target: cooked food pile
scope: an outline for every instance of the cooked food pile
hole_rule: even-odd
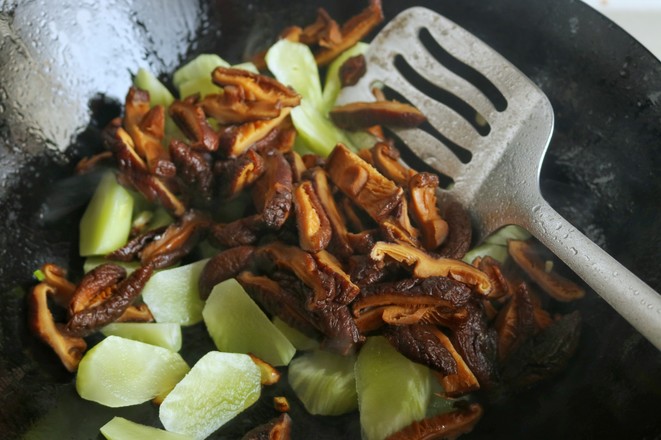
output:
[[[280,79],[292,77],[274,72],[281,52],[269,52],[256,57],[264,74],[238,66],[219,65],[197,77],[181,80],[191,69],[174,78],[198,91],[157,105],[152,91],[135,85],[128,90],[122,116],[114,119],[104,131],[104,152],[80,162],[79,173],[110,165],[81,223],[81,255],[103,257],[77,282],[68,279],[65,269],[46,263],[38,273],[41,281],[30,293],[30,326],[36,335],[51,346],[69,372],[80,371],[77,386],[81,396],[104,403],[107,399],[92,383],[114,344],[150,366],[159,355],[112,335],[87,352],[86,337],[98,331],[117,336],[120,322],[189,325],[203,320],[220,352],[251,353],[252,357],[228,358],[226,353],[211,352],[190,369],[176,353],[182,342],[169,344],[168,365],[178,365],[160,383],[139,392],[132,404],[153,399],[160,405],[163,427],[196,438],[204,438],[236,414],[223,413],[200,429],[187,399],[205,401],[199,411],[214,415],[224,388],[243,384],[242,408],[249,406],[259,397],[259,388],[279,380],[279,368],[291,364],[289,381],[297,395],[312,414],[334,415],[359,409],[364,438],[420,439],[454,437],[471,430],[482,414],[483,402],[518,391],[562,371],[576,349],[581,328],[578,313],[554,314],[554,303],[581,298],[582,289],[553,270],[551,258],[522,230],[510,227],[472,252],[470,214],[452,200],[439,200],[439,177],[409,168],[402,160],[394,142],[385,135],[381,125],[412,127],[424,122],[424,116],[410,105],[386,100],[342,106],[323,114],[321,93]],[[322,8],[311,26],[287,28],[282,37],[319,66],[326,66],[368,34],[383,18],[379,1],[372,1],[365,10],[340,27]],[[284,396],[275,401],[280,417],[247,433],[245,438],[288,438],[297,421],[285,414],[290,406]],[[335,72],[341,86],[354,82],[366,68],[361,54],[348,57]],[[314,152],[316,144],[302,120],[339,134],[326,155]],[[211,383],[220,375],[236,379],[218,386],[207,402],[199,395],[198,380]],[[355,138],[343,129],[359,131],[370,140],[367,148],[360,149],[341,141]],[[136,429],[128,420],[116,419],[104,431]],[[325,389],[312,388],[328,379],[329,371],[338,373]],[[122,396],[114,396],[110,406],[122,406]],[[184,277],[185,287],[169,288]],[[398,416],[384,422],[389,410]],[[171,318],[179,309],[185,318]]]

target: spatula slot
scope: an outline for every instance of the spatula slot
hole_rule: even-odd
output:
[[[468,81],[475,87],[481,91],[494,106],[497,111],[502,112],[507,108],[508,104],[506,98],[492,82],[479,71],[458,59],[445,50],[439,42],[432,35],[428,29],[423,27],[418,33],[418,37],[421,43],[424,47],[438,62],[442,64],[449,70]]]
[[[413,86],[432,99],[445,105],[454,111],[462,117],[482,136],[487,136],[492,129],[484,117],[476,110],[463,100],[452,93],[433,83],[418,73],[415,68],[411,66],[404,56],[400,55],[395,55],[394,62],[394,66],[401,75]]]

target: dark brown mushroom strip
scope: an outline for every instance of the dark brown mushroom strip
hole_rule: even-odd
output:
[[[250,148],[251,148],[261,153],[267,153],[270,151],[275,150],[284,153],[290,152],[292,151],[297,134],[296,130],[291,120],[291,116],[284,119],[264,137],[254,143]]]
[[[416,421],[391,436],[387,437],[387,440],[414,440],[455,439],[463,434],[471,432],[483,414],[483,410],[480,404],[476,403],[472,403],[468,407]]]
[[[137,153],[132,140],[126,131],[115,123],[111,123],[104,135],[108,147],[112,150],[119,167],[118,181],[123,185],[134,189],[139,192],[150,202],[158,201],[170,212],[177,217],[181,216],[185,211],[185,206],[159,178],[149,173],[147,166]]]
[[[486,256],[475,262],[474,260],[474,265],[491,279],[492,289],[488,296],[489,299],[496,300],[504,297],[508,297],[513,293],[513,289],[508,279],[504,276],[499,262],[490,256]]]
[[[143,303],[139,304],[135,304],[129,305],[126,309],[114,322],[153,322],[154,318],[150,310],[146,304]]]
[[[125,311],[140,294],[145,285],[153,273],[154,268],[150,263],[139,268],[120,283],[117,286],[112,295],[99,304],[76,313],[71,317],[66,327],[68,332],[73,335],[80,336],[87,336],[103,326],[113,322],[122,315]]]
[[[275,102],[267,101],[250,101],[246,100],[242,89],[235,86],[225,86],[223,94],[213,94],[205,96],[200,105],[207,116],[213,118],[221,125],[240,124],[254,121],[271,119],[280,115],[282,105],[279,100]]]
[[[84,276],[78,285],[71,299],[69,306],[69,316],[72,316],[88,308],[94,307],[104,301],[113,294],[113,290],[118,283],[126,277],[126,271],[123,267],[109,263],[98,265]]]
[[[177,175],[183,182],[192,194],[192,199],[200,199],[202,206],[207,206],[211,201],[213,193],[214,178],[212,168],[212,159],[209,153],[203,151],[195,150],[179,140],[173,139],[169,147],[171,158],[177,169]]]
[[[439,377],[440,382],[447,397],[459,397],[479,389],[480,385],[477,379],[464,360],[458,352],[446,334],[437,328],[432,331],[438,340],[452,356],[456,364],[456,373],[444,375],[434,372],[435,376]]]
[[[220,140],[217,132],[211,127],[207,121],[206,116],[202,108],[194,104],[189,98],[183,101],[176,101],[171,104],[169,108],[170,116],[185,135],[191,142],[191,147],[210,152],[218,150]]]
[[[209,239],[213,246],[220,247],[232,247],[256,244],[262,231],[264,231],[264,225],[261,214],[251,215],[228,223],[215,223],[210,226],[209,230],[210,234]]]
[[[536,382],[547,379],[565,369],[568,362],[575,352],[579,342],[581,330],[581,317],[577,310],[557,320],[547,328],[528,340],[516,351],[512,353],[503,368],[502,378],[505,383],[518,389],[529,386]]]
[[[349,58],[343,63],[339,70],[340,85],[343,87],[355,85],[366,72],[367,68],[366,64],[366,60],[363,54],[360,54]]]
[[[348,306],[333,303],[328,307],[314,312],[314,315],[320,327],[321,331],[325,336],[321,344],[321,348],[337,353],[344,356],[354,353],[358,345],[363,343],[365,338],[360,332]]]
[[[256,275],[248,271],[244,271],[237,275],[236,279],[251,297],[268,312],[273,315],[280,317],[285,323],[307,335],[316,339],[320,338],[319,329],[312,316],[308,310],[304,307],[305,298],[296,294],[298,289],[285,285],[281,286],[279,282],[265,276],[260,275]]]
[[[292,422],[290,417],[287,413],[283,413],[278,417],[264,424],[254,428],[245,434],[242,438],[242,440],[290,440],[291,436],[291,428]]]
[[[113,157],[112,152],[108,151],[103,151],[103,152],[90,156],[82,158],[76,165],[75,170],[75,174],[80,175],[85,174],[98,167],[102,164],[108,163],[109,164]]]
[[[328,157],[326,164],[326,170],[334,184],[355,203],[363,209],[378,223],[387,218],[399,205],[403,197],[403,190],[393,182],[382,175],[373,167],[343,145],[339,143]]]
[[[304,181],[296,186],[293,192],[293,201],[299,238],[299,246],[304,250],[310,252],[319,252],[327,247],[332,235],[332,231],[328,217],[317,195],[312,183],[309,181]]]
[[[516,351],[520,345],[524,343],[526,339],[532,336],[536,330],[535,323],[534,306],[526,284],[522,282],[510,297],[508,303],[500,310],[495,322],[495,327],[498,334],[498,357],[500,362],[504,362],[511,352]]]
[[[317,46],[328,48],[332,47],[340,42],[342,38],[340,27],[336,21],[330,17],[327,11],[323,8],[318,8],[315,22],[303,28],[298,36],[298,41],[309,46]]]
[[[342,209],[340,211],[345,219],[348,229],[355,231],[359,234],[363,231],[368,230],[372,223],[373,223],[369,217],[365,214],[363,210],[356,206],[350,199],[345,196],[341,195],[338,201],[338,207]]]
[[[77,368],[79,363],[87,347],[86,342],[80,337],[72,336],[67,333],[63,325],[55,323],[54,318],[48,307],[48,296],[52,297],[56,295],[55,288],[43,282],[35,286],[31,291],[28,297],[29,325],[32,332],[53,349],[67,370],[73,373]]]
[[[218,175],[219,187],[219,192],[221,197],[228,200],[232,199],[245,189],[253,185],[263,173],[265,168],[262,156],[252,149],[237,158],[224,161],[223,166],[223,171]]]
[[[253,200],[257,211],[261,213],[265,227],[272,230],[277,230],[281,228],[289,216],[292,205],[293,193],[292,170],[282,153],[276,152],[265,157],[264,164],[265,170],[261,177],[257,180],[253,186],[252,191]]]
[[[288,163],[289,163],[292,170],[292,179],[293,183],[300,183],[303,179],[303,174],[306,172],[307,168],[304,163],[302,157],[295,151],[289,151],[284,154],[284,156]]]
[[[288,400],[285,396],[275,396],[273,399],[274,407],[277,411],[282,412],[286,412],[290,411],[291,407]]]
[[[453,345],[478,380],[481,387],[487,389],[492,388],[498,379],[498,372],[496,367],[497,357],[497,334],[494,328],[490,326],[481,302],[474,298],[466,306],[468,310],[468,319],[452,330],[450,337]]]
[[[420,233],[411,223],[409,216],[408,203],[406,198],[402,198],[398,205],[389,218],[382,220],[379,226],[386,239],[392,242],[405,244],[417,248],[421,247],[419,240]]]
[[[267,76],[253,73],[246,70],[228,67],[217,67],[212,74],[212,81],[217,85],[221,87],[234,86],[240,88],[243,92],[246,100],[253,101],[279,102],[284,107],[294,107],[300,104],[301,97],[297,92],[274,79]]]
[[[408,104],[395,101],[376,101],[372,102],[354,102],[334,107],[329,113],[329,117],[338,127],[349,130],[359,130],[376,125],[382,125],[387,127],[408,128],[414,128],[426,121],[426,117],[416,108]]]
[[[252,361],[259,367],[261,375],[261,379],[260,381],[261,385],[272,385],[276,383],[280,380],[281,375],[279,371],[273,366],[267,362],[252,354],[248,353]]]
[[[323,168],[325,166],[326,162],[325,158],[315,154],[303,154],[302,159],[307,169],[311,169],[315,167],[319,167]]]
[[[575,283],[554,271],[548,272],[545,269],[545,265],[544,261],[539,254],[528,241],[516,240],[508,240],[508,252],[517,265],[538,285],[549,295],[559,301],[567,302],[582,298],[585,294],[585,291]]]
[[[470,216],[466,209],[458,202],[452,200],[446,200],[441,207],[441,216],[448,224],[448,235],[441,247],[434,252],[442,257],[459,259],[463,258],[466,253],[470,248],[472,235],[472,228]]]
[[[58,305],[64,307],[68,307],[70,301],[76,289],[76,285],[72,283],[66,278],[67,274],[64,269],[54,264],[46,263],[40,269],[44,277],[43,281],[53,289],[49,294]]]
[[[384,281],[388,274],[385,262],[373,260],[368,255],[352,255],[348,260],[349,271],[350,279],[357,285],[362,288],[368,286]]]
[[[200,298],[206,301],[214,286],[221,282],[234,277],[246,269],[252,258],[254,247],[250,246],[237,246],[223,251],[210,258],[205,265],[200,275],[198,282]]]
[[[353,250],[348,240],[348,231],[334,198],[329,184],[326,172],[321,167],[315,167],[310,172],[310,177],[319,200],[327,216],[331,230],[331,245],[333,253],[341,258],[346,258],[353,254]]]
[[[344,270],[337,259],[329,252],[323,250],[313,254],[316,263],[319,271],[324,274],[333,279],[334,284],[337,286],[338,293],[333,301],[339,304],[348,304],[354,300],[360,292],[360,288],[352,282],[351,278]]]
[[[210,225],[210,221],[206,215],[198,211],[188,211],[184,216],[175,223],[168,226],[163,234],[157,239],[148,244],[143,250],[141,254],[141,263],[153,265],[155,269],[160,269],[168,267],[178,262],[184,257],[190,253],[197,244],[203,237]]]
[[[248,122],[240,125],[231,125],[227,127],[220,132],[220,139],[219,143],[221,152],[227,157],[231,158],[239,156],[268,135],[271,131],[282,123],[289,115],[291,111],[291,107],[283,107],[280,113],[277,117],[271,119]]]
[[[466,284],[473,286],[477,292],[487,296],[491,289],[491,282],[487,275],[470,265],[460,260],[445,258],[435,258],[421,250],[408,245],[382,242],[379,242],[374,245],[370,254],[371,258],[378,260],[382,260],[387,256],[413,269],[413,275],[418,278],[425,278],[435,276],[448,277]]]
[[[441,325],[445,327],[455,327],[467,319],[468,310],[461,308],[458,309],[441,306],[388,306],[383,308],[381,317],[384,323],[397,326],[418,324]]]
[[[402,354],[413,361],[427,366],[445,375],[456,374],[457,370],[457,365],[454,359],[450,353],[439,341],[434,332],[436,328],[431,325],[408,325],[404,326],[389,326],[384,330],[383,334],[393,347]]]
[[[361,150],[368,152],[371,158],[371,162],[379,172],[397,184],[404,187],[408,186],[410,178],[417,173],[406,166],[400,161],[400,153],[395,147],[385,142],[377,142],[370,150]]]
[[[140,254],[147,244],[160,237],[165,232],[166,226],[146,231],[129,240],[126,245],[104,256],[109,260],[126,262],[134,260]]]
[[[409,179],[409,192],[411,201],[409,208],[414,220],[421,230],[423,248],[431,251],[439,247],[447,237],[449,230],[448,224],[440,215],[437,204],[436,192],[438,189],[439,181],[437,176],[432,174],[423,172],[416,174]]]

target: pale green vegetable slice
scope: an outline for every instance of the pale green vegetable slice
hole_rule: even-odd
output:
[[[302,351],[314,349],[319,347],[319,341],[306,335],[297,329],[290,326],[277,316],[273,320],[273,325],[280,330],[296,349]]]
[[[322,97],[322,103],[320,109],[323,114],[328,113],[333,107],[341,89],[341,83],[339,73],[341,66],[350,58],[365,53],[370,44],[363,42],[359,42],[342,53],[329,65],[326,75]]]
[[[130,193],[117,182],[115,175],[111,172],[107,172],[102,178],[80,221],[80,233],[79,252],[81,256],[103,255],[117,249],[126,243],[130,232],[134,200]]]
[[[161,399],[189,372],[189,367],[179,354],[168,349],[116,336],[108,336],[85,354],[80,362],[76,378],[76,389],[81,397],[111,407],[122,407],[138,404],[156,398]]]
[[[128,322],[110,323],[100,330],[106,336],[112,335],[134,340],[166,348],[172,351],[176,352],[180,350],[182,345],[182,335],[180,325],[173,323],[150,323]]]
[[[302,96],[302,102],[307,102],[314,108],[320,108],[322,101],[322,95],[321,86],[318,69],[314,56],[308,46],[301,43],[289,41],[290,40],[282,39],[270,47],[265,57],[265,60],[268,68],[273,74],[279,82],[291,87]]]
[[[230,67],[230,64],[219,56],[215,54],[200,54],[192,60],[175,71],[173,75],[173,84],[178,90],[184,82],[194,79],[205,78],[211,80],[211,72],[217,67]]]
[[[94,256],[86,258],[83,264],[83,269],[84,273],[88,272],[102,264],[110,263],[115,264],[122,267],[127,271],[127,275],[131,273],[140,267],[140,262],[136,261],[127,262],[117,261],[110,260],[100,256]]]
[[[304,101],[302,101],[300,105],[291,110],[292,121],[299,135],[308,147],[315,153],[324,157],[328,156],[337,143],[341,143],[351,149],[355,150],[353,143],[345,133],[337,127],[325,116],[318,110]]]
[[[525,229],[519,226],[515,225],[509,225],[499,229],[494,233],[489,236],[485,241],[485,243],[496,244],[496,245],[507,246],[508,240],[526,240],[531,238],[531,234]]]
[[[134,85],[139,88],[148,92],[150,97],[150,104],[152,107],[156,105],[162,105],[166,108],[170,106],[174,100],[172,93],[148,70],[140,68],[137,73],[134,79]]]
[[[214,84],[211,79],[211,71],[209,71],[206,77],[193,78],[181,83],[178,89],[179,90],[179,94],[182,99],[198,93],[202,98],[208,95],[222,93],[222,88]]]
[[[355,377],[354,372],[355,356],[342,356],[322,350],[313,350],[296,358],[290,363],[288,376],[290,385],[307,410],[312,414],[319,415],[340,415],[356,410],[358,406]]]
[[[431,380],[428,368],[410,361],[394,349],[383,336],[369,337],[359,353],[355,367],[356,383],[359,405],[361,429],[365,440],[381,440],[417,420],[424,418],[431,393]]]
[[[142,297],[157,322],[175,323],[185,326],[196,324],[202,320],[202,311],[204,304],[199,295],[198,282],[201,272],[208,260],[203,260],[176,268],[166,269],[154,274],[147,283],[142,292]]]
[[[235,279],[229,279],[215,286],[206,302],[203,312],[204,321],[211,336],[218,350],[226,352],[245,353],[251,353],[274,366],[280,366],[287,365],[294,355],[296,350],[289,340],[281,333]]]
[[[501,263],[503,263],[507,260],[508,256],[508,251],[506,246],[495,244],[488,243],[484,243],[468,251],[463,257],[463,261],[471,264],[475,258],[480,257],[490,256],[495,259]]]
[[[212,351],[203,356],[169,394],[162,403],[159,410],[159,417],[164,427],[169,431],[185,434],[197,439],[204,439],[234,417],[258,400],[261,390],[261,374],[259,368],[247,354],[223,353]]]
[[[108,440],[143,440],[147,439],[154,440],[192,440],[192,437],[186,435],[170,432],[160,429],[140,424],[121,417],[115,417],[100,428],[101,434]]]

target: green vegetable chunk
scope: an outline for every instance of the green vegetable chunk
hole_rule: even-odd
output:
[[[86,353],[80,362],[76,378],[76,389],[81,397],[111,407],[122,407],[138,404],[156,398],[161,399],[169,393],[172,389],[189,371],[189,367],[179,354],[164,348],[116,336],[108,336]]]
[[[315,350],[304,354],[294,359],[289,366],[289,382],[298,397],[303,403],[305,407],[311,414],[322,415],[340,415],[356,410],[358,406],[354,368],[356,358],[352,356],[342,356],[321,350]]]
[[[202,320],[202,310],[205,304],[200,298],[198,287],[198,281],[202,270],[207,261],[206,259],[183,266],[164,270],[154,274],[145,286],[142,292],[142,297],[157,322],[168,323],[174,323],[185,326],[196,324]]]
[[[355,368],[356,382],[362,432],[364,440],[381,440],[417,420],[424,418],[431,393],[431,380],[428,368],[410,361],[394,349],[383,336],[369,337],[359,353]]]
[[[80,233],[79,252],[81,256],[103,255],[117,249],[126,243],[130,232],[134,200],[130,193],[117,182],[114,173],[108,172],[102,178],[80,221]]]
[[[169,431],[185,434],[195,439],[203,439],[258,400],[261,390],[260,380],[261,376],[260,369],[247,354],[223,353],[212,351],[203,356],[164,400],[159,408],[159,417],[164,427]]]
[[[206,302],[202,314],[209,333],[219,351],[241,353],[251,353],[274,366],[280,366],[287,365],[295,354],[295,348],[283,334],[275,326],[235,279],[229,279],[215,286]]]
[[[156,428],[140,424],[121,417],[115,417],[100,428],[101,434],[108,440],[143,440],[147,439],[154,440],[193,440],[188,436],[176,433],[169,432]]]
[[[146,69],[140,68],[137,73],[134,79],[134,85],[140,89],[147,91],[149,94],[151,106],[162,105],[166,108],[170,106],[174,100],[172,93],[160,82],[156,76]]]
[[[230,64],[216,54],[200,54],[192,60],[175,71],[173,75],[173,84],[178,90],[182,84],[187,81],[205,78],[211,82],[211,72],[217,67],[230,67]]]
[[[106,337],[112,335],[134,340],[166,348],[177,353],[181,349],[182,343],[182,335],[180,325],[173,323],[147,323],[121,322],[119,323],[111,323],[102,328],[101,331]]]
[[[298,330],[290,326],[281,319],[275,316],[272,321],[276,328],[278,328],[292,344],[296,349],[302,351],[314,349],[319,347],[319,342],[316,340],[304,334]]]

